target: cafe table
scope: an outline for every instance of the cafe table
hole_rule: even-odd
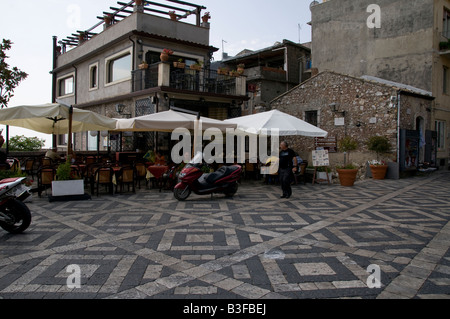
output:
[[[151,178],[155,178],[159,187],[160,192],[162,191],[163,183],[163,179],[164,173],[166,173],[169,169],[169,167],[168,166],[160,165],[152,165],[147,168],[148,173],[147,175],[147,179],[150,180]]]

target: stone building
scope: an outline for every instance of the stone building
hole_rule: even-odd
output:
[[[406,84],[431,92],[435,98],[431,108],[431,130],[437,131],[438,165],[442,167],[448,167],[450,154],[450,137],[449,133],[450,117],[450,0],[419,0],[415,1],[405,0],[329,0],[311,6],[312,16],[312,45],[313,67],[321,71],[329,70],[358,77],[368,75]]]
[[[228,57],[219,63],[220,66],[231,70],[236,69],[239,64],[245,65],[244,75],[247,81],[247,94],[249,98],[243,109],[243,115],[251,114],[269,109],[270,101],[281,94],[287,91],[311,77],[311,49],[303,45],[288,40],[284,40],[276,43],[272,46],[255,51],[246,49],[242,51],[234,57]]]
[[[434,141],[430,132],[432,126],[431,119],[431,109],[434,98],[430,92],[401,84],[372,77],[360,78],[328,71],[324,71],[275,99],[271,103],[271,107],[300,118],[329,132],[329,138],[338,141],[347,135],[359,142],[358,150],[351,154],[350,161],[364,168],[367,161],[376,159],[376,155],[367,150],[366,141],[373,136],[385,136],[389,138],[392,148],[391,152],[382,158],[388,162],[399,164],[394,165],[398,171],[403,171],[416,167],[420,162],[436,160],[432,147]],[[289,137],[292,147],[303,158],[311,161],[311,151],[316,148],[316,140],[304,137]],[[344,154],[338,149],[330,148],[330,157],[332,166],[344,164]],[[423,142],[427,138],[426,144]]]
[[[99,23],[88,30],[80,31],[58,42],[54,37],[53,99],[72,105],[77,108],[90,110],[112,118],[117,118],[141,116],[168,110],[171,106],[199,112],[204,116],[221,119],[240,115],[240,105],[247,100],[245,76],[220,75],[209,67],[212,56],[218,49],[210,45],[210,28],[209,15],[204,13],[205,7],[182,1],[172,1],[164,3],[141,1],[118,2],[119,6],[99,17]],[[106,150],[109,146],[112,151],[160,148],[162,152],[170,150],[170,135],[161,133],[111,134],[103,132],[99,138],[98,132],[74,134],[74,151],[97,150],[97,144],[100,139],[100,150]],[[60,149],[67,147],[67,141],[62,135],[57,142]],[[163,50],[171,53],[166,61],[162,61]],[[177,62],[184,62],[181,66]]]

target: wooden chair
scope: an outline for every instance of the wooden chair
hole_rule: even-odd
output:
[[[85,182],[90,184],[91,192],[92,196],[94,193],[95,185],[96,179],[95,181],[96,176],[95,178],[96,171],[103,165],[96,163],[91,163],[86,167],[85,176]]]
[[[114,170],[109,166],[101,166],[103,167],[98,168],[95,174],[95,178],[97,194],[97,198],[99,195],[99,186],[101,185],[105,185],[111,195],[113,192],[113,180]]]
[[[145,164],[139,162],[135,164],[136,176],[136,180],[138,184],[139,189],[141,189],[141,186],[140,181],[143,180],[145,181],[145,185],[147,186],[147,168]]]
[[[295,178],[295,184],[299,184],[300,181],[302,181],[305,186],[306,184],[306,169],[308,164],[307,163],[303,163],[299,165],[298,173],[294,174]]]
[[[35,174],[34,166],[35,162],[34,158],[27,158],[25,161],[24,170],[26,174],[31,176],[33,178]]]
[[[44,157],[42,160],[41,164],[43,168],[44,167],[53,166],[54,164],[52,159],[48,157]]]
[[[40,197],[42,196],[42,192],[44,189],[47,195],[47,189],[52,187],[52,182],[55,180],[56,176],[56,171],[54,167],[49,166],[47,167],[42,167],[38,170],[37,174],[38,178],[38,196]]]
[[[125,184],[128,185],[128,191],[130,191],[130,184],[132,185],[132,189],[134,194],[136,192],[135,185],[136,187],[135,183],[136,169],[132,166],[124,166],[126,167],[122,167],[117,175],[117,180],[116,191],[119,184],[120,186],[120,193],[123,193],[123,187]]]

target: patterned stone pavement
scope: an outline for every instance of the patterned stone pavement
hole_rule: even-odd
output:
[[[294,185],[294,196],[288,200],[279,200],[279,187],[245,180],[235,198],[227,199],[220,195],[203,197],[193,196],[186,202],[177,202],[170,191],[142,190],[137,193],[111,196],[104,194],[89,201],[49,203],[45,198],[35,198],[28,204],[33,214],[33,224],[24,235],[11,235],[0,229],[0,299],[80,298],[85,299],[108,298],[133,299],[152,298],[173,299],[224,299],[381,298],[450,298],[450,173],[439,172],[434,175],[394,181],[361,181],[352,188],[344,188],[337,185]],[[369,265],[379,266],[381,287],[369,288],[367,284],[374,283],[368,270]],[[67,284],[77,284],[71,265],[79,266],[80,288],[71,288]]]

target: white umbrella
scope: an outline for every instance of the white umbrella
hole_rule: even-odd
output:
[[[267,134],[271,135],[271,129],[279,129],[279,136],[295,136],[318,137],[327,137],[329,133],[321,129],[300,119],[277,110],[270,111],[242,117],[227,120],[224,122],[237,124],[237,129],[246,133],[262,135]]]
[[[116,131],[122,131],[143,132],[147,131],[160,132],[171,132],[178,128],[185,128],[191,130],[195,130],[196,128],[197,116],[180,112],[170,110],[165,112],[156,113],[149,115],[128,119],[121,119],[117,120]],[[236,128],[236,124],[204,117],[199,117],[202,124],[202,129],[205,130],[209,128],[216,128],[224,131],[228,128]]]
[[[68,134],[70,130],[70,108],[65,105],[56,103],[54,104],[18,106],[0,110],[0,124],[5,125],[21,127],[36,131],[41,133],[58,135],[63,134]],[[73,108],[72,123],[71,132],[98,131],[103,131],[114,130],[116,127],[116,120],[112,119],[90,111]]]
[[[69,145],[71,145],[71,132],[98,131],[114,130],[116,126],[116,120],[112,119],[90,111],[73,108],[63,104],[55,103],[54,104],[34,105],[27,105],[8,108],[0,110],[0,124],[5,125],[21,127],[36,131],[41,133],[57,135],[65,134],[69,134]]]

